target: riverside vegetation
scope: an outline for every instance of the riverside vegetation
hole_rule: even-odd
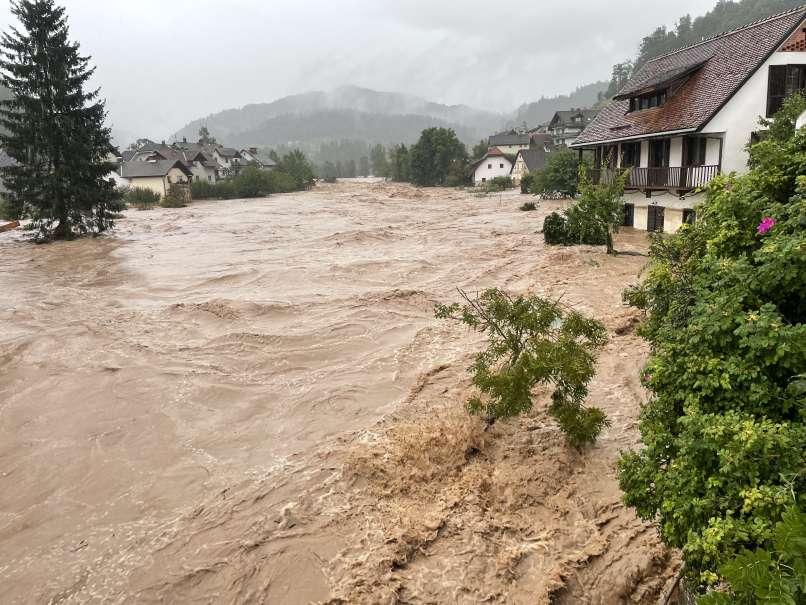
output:
[[[806,101],[798,96],[791,98],[769,126],[767,139],[750,147],[750,171],[745,177],[723,176],[713,180],[698,214],[702,219],[671,237],[653,236],[650,267],[642,284],[625,292],[625,300],[648,313],[639,333],[651,344],[652,354],[643,373],[644,384],[654,395],[641,414],[642,449],[623,453],[618,470],[625,500],[645,519],[657,521],[665,543],[683,551],[686,574],[699,593],[712,592],[702,603],[739,604],[760,602],[793,605],[806,603],[804,520],[802,513],[806,481],[806,241],[806,129],[795,130],[795,120],[806,108]]]
[[[1,213],[10,218],[31,218],[30,228],[39,240],[70,239],[79,235],[103,232],[110,228],[122,207],[119,193],[107,176],[116,167],[105,159],[113,151],[109,128],[104,126],[105,106],[97,90],[88,91],[84,89],[94,72],[89,58],[79,54],[79,45],[70,41],[65,8],[55,6],[52,0],[19,0],[11,3],[11,12],[19,21],[20,25],[5,32],[0,39],[0,83],[10,91],[10,98],[0,101],[0,145],[15,162],[3,170],[2,178],[8,191]]]
[[[538,385],[554,385],[550,413],[558,423],[571,446],[580,447],[592,443],[610,421],[599,408],[585,406],[589,383],[595,373],[596,354],[607,344],[606,330],[601,322],[588,318],[556,301],[534,296],[513,297],[499,289],[490,289],[473,298],[459,290],[465,304],[437,305],[436,318],[456,320],[488,336],[488,347],[478,354],[470,369],[473,383],[481,395],[472,397],[466,405],[472,414],[484,415],[489,425],[497,420],[511,418],[530,411],[533,405],[532,391]]]

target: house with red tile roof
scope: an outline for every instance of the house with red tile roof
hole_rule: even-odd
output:
[[[616,171],[629,168],[626,223],[641,229],[673,232],[686,221],[694,220],[694,207],[702,198],[701,188],[718,174],[746,171],[748,158],[746,147],[760,130],[759,118],[773,116],[788,96],[806,89],[806,8],[800,7],[712,37],[654,59],[643,65],[608,106],[604,108],[571,145],[573,149],[594,151],[595,158],[594,179],[612,178]]]
[[[485,155],[472,166],[474,185],[480,185],[486,183],[499,176],[506,177],[510,176],[515,162],[514,156],[506,153],[497,147],[490,147]]]

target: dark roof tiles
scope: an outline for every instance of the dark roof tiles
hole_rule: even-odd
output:
[[[643,137],[660,133],[697,131],[706,125],[710,120],[760,66],[787,38],[806,17],[806,5],[793,10],[717,36],[657,58],[645,64],[625,87],[624,91],[641,90],[644,85],[652,86],[677,71],[684,72],[702,63],[701,67],[683,77],[678,90],[670,96],[662,107],[629,113],[629,99],[615,100],[602,111],[577,139],[572,146],[576,147],[602,142]]]

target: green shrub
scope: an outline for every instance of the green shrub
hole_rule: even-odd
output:
[[[275,170],[268,173],[268,183],[269,190],[273,193],[286,193],[299,190],[297,179],[293,176],[282,171]]]
[[[545,218],[543,226],[544,243],[551,245],[568,245],[570,239],[568,223],[566,217],[556,212],[553,212]]]
[[[174,184],[170,188],[168,194],[162,198],[161,207],[166,208],[182,208],[187,206],[191,201],[191,192],[190,187]]]
[[[522,177],[520,184],[521,192],[523,194],[527,194],[531,193],[533,183],[534,183],[534,174],[527,174]]]
[[[490,186],[498,188],[501,190],[513,189],[513,182],[511,176],[498,176],[490,179]]]
[[[533,211],[537,210],[537,206],[535,202],[527,202],[522,205],[518,208],[522,211],[528,212],[529,211]]]
[[[127,205],[143,210],[152,208],[160,202],[161,196],[150,189],[142,187],[133,187],[126,191],[124,199]]]
[[[550,411],[565,434],[570,445],[577,447],[592,443],[609,423],[601,409],[585,407],[589,383],[595,373],[596,354],[606,345],[607,337],[604,325],[575,311],[565,309],[558,302],[534,296],[520,296],[514,298],[497,289],[490,289],[473,299],[461,291],[465,304],[437,305],[436,316],[441,319],[454,319],[488,336],[488,348],[478,354],[470,369],[473,384],[482,394],[470,399],[466,405],[472,414],[484,414],[489,422],[514,417],[530,411],[533,405],[532,394],[534,387],[540,384],[554,386]]]
[[[791,122],[787,129],[771,128],[768,139],[750,148],[752,170],[744,177],[720,177],[711,182],[696,225],[685,225],[672,238],[653,237],[650,269],[642,285],[625,293],[625,299],[649,313],[639,332],[650,344],[652,352],[642,379],[654,397],[642,408],[640,426],[644,448],[624,454],[619,464],[619,477],[626,504],[633,506],[642,518],[658,521],[664,542],[683,551],[687,572],[695,584],[715,585],[720,582],[720,569],[742,551],[774,548],[775,526],[794,495],[804,493],[806,478],[806,332],[806,175],[806,130],[794,132],[794,120],[806,107],[796,98],[781,110]]]
[[[729,589],[711,593],[697,601],[699,605],[752,605],[763,603],[782,605],[795,605],[806,603],[806,514],[794,505],[786,511],[774,531],[774,553],[759,549],[752,551],[745,551],[721,567],[720,572],[729,583]]]
[[[622,198],[626,179],[626,172],[613,182],[595,185],[586,176],[584,168],[580,168],[580,194],[576,204],[564,212],[564,216],[554,213],[545,219],[544,226],[544,239],[547,244],[572,245],[576,244],[595,245],[605,245],[609,254],[614,253],[612,233],[618,231],[623,219],[624,206]]]

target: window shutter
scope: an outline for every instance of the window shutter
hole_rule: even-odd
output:
[[[769,70],[767,117],[772,117],[781,107],[786,96],[787,86],[787,66],[771,66]]]

